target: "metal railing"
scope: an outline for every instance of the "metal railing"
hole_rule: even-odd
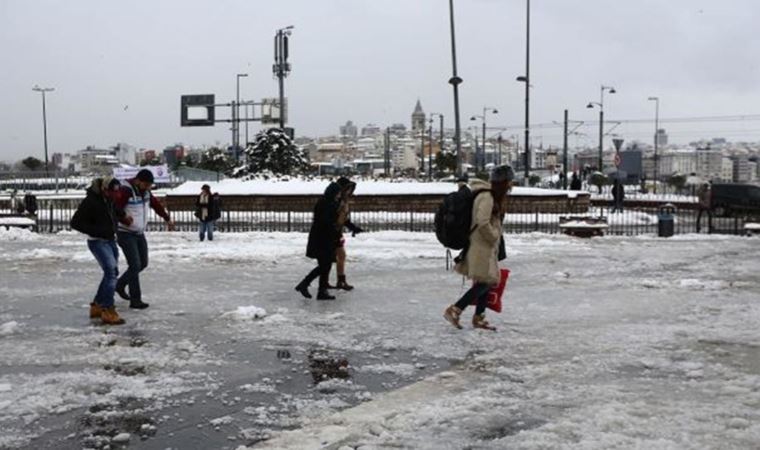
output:
[[[604,234],[613,235],[629,235],[656,234],[658,230],[658,208],[652,207],[627,208],[620,212],[611,212],[610,205],[594,206],[587,210],[569,211],[565,208],[547,212],[545,206],[541,212],[511,213],[505,216],[504,233],[528,233],[535,232],[553,234],[561,233],[560,216],[605,217],[608,227]],[[222,211],[222,217],[216,222],[217,230],[224,232],[309,232],[313,213],[301,211],[275,211],[263,210]],[[351,220],[366,231],[378,231],[397,230],[417,232],[434,232],[434,213],[410,209],[406,211],[352,211]],[[70,229],[69,222],[76,208],[76,201],[63,202],[52,200],[41,200],[36,216],[39,232],[53,233]],[[744,234],[744,223],[757,222],[759,218],[749,219],[742,217],[712,217],[713,233]],[[680,209],[674,213],[674,234],[695,233],[698,211],[694,209]],[[197,231],[198,223],[193,211],[171,211],[178,231]],[[149,230],[165,230],[164,221],[151,210],[149,214]],[[705,213],[702,218],[702,232],[706,233],[708,229],[708,217]]]

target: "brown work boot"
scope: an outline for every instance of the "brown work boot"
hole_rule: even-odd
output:
[[[118,314],[114,306],[112,306],[109,308],[103,309],[101,315],[101,320],[104,325],[120,325],[126,323]]]
[[[449,305],[444,312],[443,317],[454,326],[458,329],[462,329],[462,326],[460,324],[460,316],[463,311],[454,305]]]
[[[484,329],[494,331],[496,331],[496,327],[490,325],[486,319],[484,314],[474,314],[472,321],[473,327],[477,329]]]
[[[93,303],[90,303],[90,310],[89,315],[90,319],[97,319],[101,317],[102,309],[100,305],[95,302],[91,302]]]

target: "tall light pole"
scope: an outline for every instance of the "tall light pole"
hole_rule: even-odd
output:
[[[49,177],[49,169],[48,146],[47,132],[46,119],[46,92],[50,92],[54,91],[54,88],[42,88],[36,85],[32,88],[33,91],[40,92],[42,95],[43,126],[44,139],[45,167],[46,177]]]
[[[482,137],[481,144],[482,152],[481,150],[483,165],[483,169],[485,169],[485,156],[486,134],[486,119],[487,113],[498,114],[498,110],[494,108],[484,107],[482,115],[478,115],[472,116],[470,120],[474,121],[480,118],[482,121]],[[478,161],[477,152],[477,146],[476,149],[476,165]]]
[[[291,69],[291,65],[287,62],[289,51],[289,37],[294,26],[291,25],[277,30],[274,43],[275,63],[272,70],[279,81],[279,96],[280,112],[279,123],[280,129],[284,130],[285,118],[284,91],[284,78],[287,77]]]
[[[604,96],[605,90],[611,94],[617,93],[614,87],[610,86],[601,85],[600,92],[600,102],[589,102],[586,108],[592,109],[595,105],[599,107],[599,145],[598,168],[599,172],[603,172],[603,152],[604,120]]]
[[[444,115],[439,113],[430,113],[430,120],[432,125],[433,116],[437,116],[440,120],[439,127],[439,152],[442,153],[444,148]],[[432,143],[432,127],[431,132],[430,138]],[[440,171],[440,166],[439,169]]]
[[[525,138],[524,169],[524,185],[528,187],[530,167],[529,142],[530,137],[529,120],[529,103],[530,81],[530,0],[526,0],[526,60],[525,75],[517,77],[517,81],[525,83],[525,117],[524,134]]]
[[[235,152],[236,156],[239,152],[240,142],[240,83],[240,77],[248,77],[247,73],[242,74],[236,74],[236,94],[235,117],[234,123],[235,135],[235,141],[233,145],[235,146]]]
[[[656,195],[657,192],[658,172],[658,145],[659,137],[658,139],[659,127],[659,97],[653,96],[648,98],[649,101],[655,101],[655,123],[654,146],[654,187],[653,191]]]
[[[452,63],[453,73],[449,81],[453,88],[455,119],[455,134],[454,138],[456,147],[456,169],[458,177],[462,175],[461,142],[461,129],[460,122],[459,99],[458,86],[464,81],[457,74],[456,51],[454,16],[454,9],[453,0],[449,0],[450,20],[450,31],[452,55]]]

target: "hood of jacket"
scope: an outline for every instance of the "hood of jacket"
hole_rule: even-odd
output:
[[[335,201],[337,196],[341,191],[341,187],[337,182],[333,182],[328,185],[323,194],[326,199],[330,201]]]
[[[480,179],[472,179],[469,184],[470,188],[473,193],[476,192],[483,190],[491,189],[491,183]]]
[[[97,195],[102,195],[104,190],[114,181],[114,177],[110,176],[103,176],[105,177],[100,177],[93,179],[87,191]]]

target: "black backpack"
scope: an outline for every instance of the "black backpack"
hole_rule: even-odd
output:
[[[472,217],[472,211],[475,198],[481,193],[486,192],[490,192],[490,190],[481,190],[474,194],[468,186],[463,186],[458,191],[450,193],[446,196],[436,212],[434,221],[437,240],[446,247],[451,249],[460,250],[468,246],[471,231]]]

